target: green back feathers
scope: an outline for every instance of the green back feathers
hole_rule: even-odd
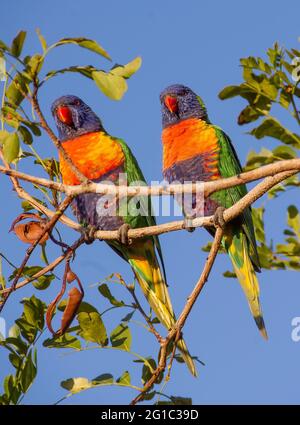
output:
[[[121,146],[125,156],[125,168],[127,175],[128,186],[134,182],[144,182],[146,185],[146,181],[137,161],[132,152],[126,143],[121,139],[115,139]],[[141,208],[147,213],[145,215],[129,216],[131,215],[125,217],[125,221],[133,228],[140,227],[156,226],[156,220],[152,213],[152,209],[151,198],[144,197],[140,197]],[[159,240],[157,236],[152,237],[160,259],[161,263],[165,280],[166,280],[166,275],[162,252]]]
[[[219,169],[221,177],[225,178],[240,174],[242,171],[242,167],[229,137],[224,133],[222,129],[216,126],[213,126],[219,141],[220,146],[219,163]],[[241,215],[242,227],[247,237],[249,248],[250,256],[256,271],[260,271],[260,266],[256,243],[254,228],[251,211],[251,207],[245,209]],[[216,199],[226,208],[229,208],[247,194],[247,187],[243,184],[224,190],[220,191],[211,196]]]

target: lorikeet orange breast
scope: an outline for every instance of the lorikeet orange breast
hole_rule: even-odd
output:
[[[145,179],[132,152],[123,140],[110,136],[104,129],[100,120],[90,107],[77,97],[68,95],[57,99],[52,106],[52,111],[59,133],[59,137],[63,147],[76,167],[88,178],[96,182],[119,184],[145,184]],[[109,246],[131,265],[134,274],[149,304],[162,324],[169,330],[174,324],[176,320],[167,287],[164,267],[160,244],[157,237],[144,237],[146,238],[133,240],[131,245],[125,245],[118,240],[108,242]],[[147,197],[140,197],[136,200],[102,195],[95,193],[78,195],[74,201],[74,211],[79,222],[84,226],[88,225],[103,230],[115,230],[126,224],[133,228],[144,227],[155,225],[155,219],[151,214],[151,202]],[[69,165],[60,154],[60,168],[64,183],[76,185],[80,183]],[[196,375],[195,365],[182,338],[177,345],[181,352],[184,360],[192,373]],[[132,211],[132,201],[136,201],[137,209]]]
[[[236,153],[228,136],[218,127],[210,123],[203,100],[188,87],[178,84],[167,88],[161,93],[160,98],[162,109],[163,170],[164,178],[171,183],[175,181],[183,182],[193,182],[210,181],[239,174],[242,170]],[[257,325],[263,336],[267,337],[259,300],[259,286],[255,271],[260,271],[259,261],[251,212],[251,208],[246,208],[239,218],[227,225],[223,239],[223,245],[230,257],[236,274],[248,300],[249,305]],[[211,215],[220,207],[228,208],[234,204],[246,194],[247,190],[245,185],[241,185],[226,190],[222,190],[213,194],[201,204],[197,203],[198,198],[194,195],[192,199],[192,205],[183,204],[183,211],[185,215],[189,211],[189,218],[205,215]],[[209,228],[210,233],[214,233],[214,228]]]
[[[62,145],[76,167],[88,178],[96,182],[111,182],[119,185],[119,176],[125,172],[125,157],[121,145],[115,140],[103,131],[85,134],[73,139],[63,142]],[[112,230],[116,230],[125,222],[124,219],[116,214],[118,205],[114,205],[115,200],[113,196],[109,205],[110,198],[106,199],[106,203],[101,203],[101,197],[96,194],[84,194],[77,197],[73,203],[73,207],[78,220],[82,224],[94,226],[99,229]],[[80,183],[77,177],[63,157],[59,152],[60,168],[64,184],[75,185]]]

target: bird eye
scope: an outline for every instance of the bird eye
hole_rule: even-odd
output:
[[[74,105],[79,106],[80,105],[80,101],[81,100],[77,99],[74,101]]]

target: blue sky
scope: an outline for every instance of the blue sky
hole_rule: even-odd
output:
[[[49,110],[53,100],[64,94],[76,94],[83,98],[101,117],[106,128],[111,134],[124,138],[132,148],[148,180],[161,180],[161,131],[159,93],[166,85],[177,82],[189,85],[205,100],[211,120],[222,127],[231,137],[243,164],[250,149],[260,150],[262,143],[245,134],[245,129],[236,125],[236,118],[244,103],[239,99],[223,102],[216,95],[226,85],[240,82],[239,57],[262,54],[277,40],[287,47],[298,47],[300,2],[291,0],[281,10],[274,2],[254,0],[243,7],[232,0],[226,2],[189,0],[184,3],[178,0],[158,2],[131,0],[124,2],[52,0],[46,4],[34,0],[20,1],[1,3],[0,38],[8,43],[20,29],[28,30],[27,53],[39,49],[35,28],[39,27],[49,43],[64,37],[83,36],[94,39],[104,46],[117,63],[126,63],[139,54],[143,60],[142,68],[129,82],[129,91],[121,102],[114,102],[104,97],[91,82],[76,75],[67,75],[55,78],[40,93],[41,105],[49,122],[53,126]],[[291,319],[300,315],[300,297],[299,276],[294,272],[264,272],[259,276],[262,302],[266,324],[270,338],[268,342],[263,341],[256,329],[240,287],[235,280],[222,278],[222,272],[231,267],[228,258],[220,256],[205,288],[186,324],[184,334],[191,351],[206,363],[205,367],[199,366],[199,379],[193,379],[182,365],[175,365],[171,381],[164,390],[168,394],[192,397],[195,403],[299,403],[300,361],[300,344],[291,340]],[[133,370],[132,381],[139,385],[139,372],[129,355],[110,351],[94,351],[71,354],[57,350],[39,349],[39,375],[23,403],[53,403],[66,393],[58,387],[61,380],[75,376],[92,378],[105,372],[111,372],[117,377],[126,369]],[[203,266],[206,255],[199,248],[211,238],[201,229],[191,234],[179,232],[161,237],[171,294],[175,310],[179,313]],[[90,286],[116,270],[128,280],[132,279],[131,269],[102,242],[81,249],[74,267],[86,286],[86,298],[102,309],[102,299],[97,296],[96,288]],[[17,263],[21,261],[25,249],[8,230],[13,219],[20,211],[19,203],[4,176],[1,180],[1,227],[0,250]],[[50,54],[44,70],[48,70],[79,63],[107,67],[105,61],[89,52],[71,46],[60,48]],[[93,389],[71,398],[66,403],[98,404],[113,403],[128,403],[134,395],[134,391],[122,388]],[[266,217],[268,237],[280,242],[280,230],[285,224],[285,206],[296,200],[286,195],[270,204]],[[15,295],[3,313],[9,327],[20,310],[19,300],[35,292],[34,288],[28,287]],[[132,325],[134,330],[133,349],[143,354],[153,353],[154,340]],[[45,135],[34,145],[43,156],[56,156],[56,151]],[[36,295],[49,302],[55,295],[57,288],[54,282],[48,290]],[[0,352],[0,381],[9,372],[4,353]],[[117,325],[119,315],[115,314],[107,323],[110,329]],[[262,142],[265,147],[274,147],[274,141],[266,139]],[[74,240],[73,232],[65,231],[67,241]],[[23,169],[30,172],[31,168],[24,163]],[[49,250],[53,257],[57,251]],[[125,295],[116,289],[116,294]]]

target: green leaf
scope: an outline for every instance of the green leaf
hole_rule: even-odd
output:
[[[41,33],[39,28],[37,28],[36,31],[37,34],[42,47],[44,53],[47,49],[47,43],[45,39]]]
[[[224,277],[229,278],[235,278],[237,277],[235,272],[227,271],[226,270],[223,274]]]
[[[19,139],[17,133],[10,133],[4,130],[0,131],[0,145],[2,145],[3,153],[5,160],[9,163],[13,162],[15,160],[19,157],[20,150],[20,146]]]
[[[75,378],[71,378],[61,382],[61,387],[69,391],[74,394],[83,391],[92,387],[92,382],[87,379],[87,378],[82,377],[79,377]]]
[[[104,57],[109,60],[111,60],[111,59],[110,55],[106,52],[104,48],[101,46],[95,41],[90,39],[84,38],[65,38],[58,41],[58,42],[53,45],[53,47],[55,47],[67,44],[75,44],[81,47],[92,51]]]
[[[156,362],[153,358],[149,357],[145,359],[142,370],[142,376],[141,380],[144,385],[152,376],[155,369],[156,371],[157,366]],[[162,381],[163,377],[163,373],[162,372],[156,381],[158,384]]]
[[[36,364],[34,364],[32,357],[32,352],[31,349],[27,356],[21,373],[21,388],[23,393],[27,392],[27,391],[32,384],[32,383],[35,378],[37,373],[37,369]]]
[[[250,68],[251,69],[255,69],[259,70],[268,74],[271,74],[272,71],[269,65],[260,58],[250,57],[246,58],[242,58],[240,61],[241,65],[244,67]]]
[[[49,71],[46,75],[45,80],[47,80],[51,78],[60,74],[63,74],[67,72],[78,73],[85,76],[86,77],[92,79],[92,72],[97,70],[96,69],[96,68],[92,66],[73,66],[65,68],[62,69]]]
[[[17,319],[16,323],[19,327],[22,335],[25,339],[31,343],[33,342],[37,334],[38,330],[42,331],[44,326],[44,318],[45,304],[40,300],[33,295],[31,298],[24,298],[21,302],[24,306],[24,310],[21,318]]]
[[[5,51],[9,51],[10,50],[8,46],[1,40],[0,41],[0,49],[4,50]]]
[[[118,65],[112,68],[110,72],[111,74],[115,75],[120,76],[127,79],[131,77],[132,75],[138,71],[141,66],[142,62],[142,61],[141,57],[136,57],[136,58],[127,64],[125,65]]]
[[[110,385],[114,383],[114,380],[113,375],[109,374],[110,373],[106,373],[98,376],[92,380],[92,384],[95,386],[108,385]]]
[[[8,99],[9,103],[16,107],[20,105],[24,98],[24,94],[28,94],[28,84],[29,82],[28,77],[23,74],[18,73],[8,87],[5,93],[7,99]]]
[[[115,306],[120,307],[124,305],[124,302],[122,301],[118,301],[111,293],[109,288],[107,284],[101,284],[98,288],[99,292],[107,299],[108,299],[111,304]]]
[[[300,215],[298,210],[296,206],[294,205],[290,205],[287,210],[288,214],[287,222],[288,226],[292,228],[298,236],[300,239]]]
[[[27,351],[28,345],[22,340],[20,336],[16,337],[10,336],[6,338],[2,345],[7,346],[5,347],[10,346],[21,355],[25,355]]]
[[[259,208],[252,208],[252,214],[255,230],[255,234],[256,240],[262,243],[266,242],[264,226],[264,214],[265,210],[264,206]]]
[[[10,353],[9,356],[9,360],[11,364],[12,364],[15,369],[19,369],[22,363],[22,358],[18,355],[14,353]]]
[[[128,326],[122,323],[116,327],[112,332],[110,336],[110,340],[113,347],[118,347],[116,348],[120,349],[127,351],[130,351],[132,338],[130,330]]]
[[[293,159],[297,157],[297,155],[294,149],[289,146],[286,146],[282,145],[284,146],[279,146],[272,151],[273,153],[274,158],[282,160],[287,159]]]
[[[97,86],[105,95],[114,100],[120,100],[126,92],[128,88],[127,84],[124,78],[117,75],[111,73],[107,73],[103,71],[92,71],[92,77],[95,82]]]
[[[26,69],[29,74],[31,78],[35,78],[35,77],[40,71],[42,67],[44,62],[44,58],[43,56],[39,54],[35,54],[27,61],[26,65]]]
[[[132,311],[126,315],[126,316],[121,319],[122,322],[129,322],[132,318],[135,313],[136,310],[134,310]]]
[[[25,144],[30,145],[33,143],[33,138],[31,133],[26,127],[21,125],[18,129],[18,132],[21,138]]]
[[[172,402],[173,400],[174,405],[192,405],[192,398],[186,397],[175,396],[171,396]]]
[[[36,289],[40,290],[44,290],[48,288],[53,280],[55,279],[55,276],[52,274],[48,275],[45,275],[41,276],[35,281],[33,281],[33,285]]]
[[[20,330],[18,326],[15,323],[14,326],[13,324],[9,330],[9,337],[18,338],[20,334]]]
[[[252,130],[250,134],[254,136],[258,139],[265,137],[272,137],[279,140],[285,144],[293,146],[300,149],[300,138],[297,134],[293,133],[282,125],[277,119],[270,117],[264,119],[260,125]]]
[[[260,152],[258,154],[254,151],[250,151],[248,155],[247,160],[246,166],[245,168],[246,170],[251,169],[274,162],[276,160],[274,159],[272,151],[268,150],[269,149],[262,148]]]
[[[79,323],[80,329],[77,334],[87,341],[94,342],[102,346],[107,346],[108,340],[106,330],[103,322],[99,313],[97,312],[89,312],[91,313],[84,312],[80,312],[77,317]]]
[[[43,343],[43,346],[49,348],[71,348],[76,350],[80,350],[81,348],[81,344],[79,339],[72,335],[68,333],[65,333],[65,334],[59,337],[51,338],[46,339]]]
[[[223,89],[218,95],[221,100],[223,100],[231,98],[237,96],[241,94],[243,90],[240,86],[235,86],[231,85],[233,86],[228,86]]]
[[[288,109],[291,102],[291,98],[289,94],[284,90],[281,90],[279,100],[280,105],[284,107],[286,109]]]
[[[26,32],[21,30],[13,40],[11,48],[11,52],[13,56],[19,57],[22,51],[24,43],[26,36]]]
[[[121,384],[125,386],[130,386],[131,384],[131,380],[130,375],[128,371],[125,371],[117,380],[116,382],[119,384]]]
[[[172,396],[170,397],[170,401],[159,401],[155,404],[160,405],[192,405],[192,399],[188,397]]]

